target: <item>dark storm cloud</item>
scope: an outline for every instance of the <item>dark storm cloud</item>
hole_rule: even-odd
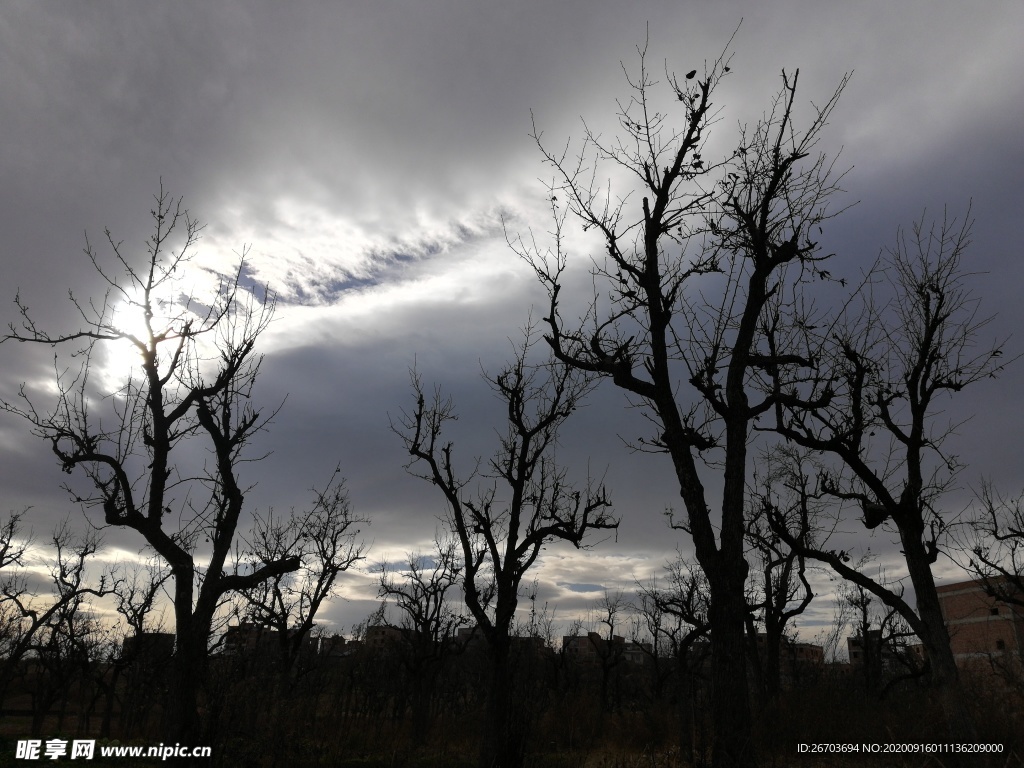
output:
[[[531,308],[545,300],[528,269],[506,249],[503,230],[547,232],[540,179],[550,178],[529,138],[531,109],[552,148],[581,133],[579,117],[611,136],[616,98],[629,97],[619,61],[631,67],[649,26],[651,73],[700,67],[718,53],[742,16],[730,76],[720,92],[722,149],[730,147],[738,121],[755,121],[769,106],[782,68],[801,70],[802,103],[825,101],[846,71],[856,70],[821,147],[849,167],[842,204],[861,202],[827,226],[822,246],[837,256],[833,273],[855,277],[921,213],[963,215],[971,199],[976,223],[971,260],[983,314],[1000,313],[989,330],[1000,338],[1024,323],[1017,287],[1024,277],[1021,257],[1022,57],[1016,38],[1024,13],[1016,1],[968,7],[958,3],[763,4],[591,3],[408,2],[385,3],[6,3],[0,14],[0,178],[3,286],[10,300],[16,290],[52,330],[76,321],[64,290],[97,297],[103,287],[82,255],[84,229],[99,251],[105,229],[140,253],[159,177],[208,226],[199,249],[203,267],[226,272],[246,245],[251,246],[245,282],[268,285],[281,296],[276,320],[263,341],[267,356],[258,392],[268,405],[288,401],[260,446],[275,453],[253,471],[255,507],[303,506],[339,463],[358,509],[372,518],[373,559],[400,560],[408,550],[427,547],[445,510],[434,489],[404,474],[405,455],[387,420],[409,403],[408,370],[415,360],[425,380],[449,390],[460,408],[459,457],[468,462],[491,451],[501,413],[478,373],[501,365]],[[679,499],[666,458],[629,453],[624,444],[648,433],[647,424],[610,385],[597,391],[559,450],[579,479],[605,474],[623,523],[618,535],[582,558],[554,550],[544,563],[545,596],[566,611],[584,608],[589,595],[554,585],[591,585],[623,590],[658,571],[682,536],[665,528],[664,510]],[[985,473],[1012,489],[1024,485],[1019,459],[1021,367],[963,397],[955,409],[978,416],[960,428],[955,449],[970,466],[963,487]],[[33,504],[40,518],[55,519],[69,508],[51,452],[14,419],[0,419],[0,487],[10,508]],[[5,344],[0,350],[0,382],[5,398],[52,375],[52,356]],[[348,626],[373,607],[372,578],[352,575],[345,584],[354,602],[332,607],[332,618]],[[113,542],[132,552],[133,538],[110,531]],[[583,274],[583,240],[573,241]],[[966,504],[966,488],[949,503]],[[712,495],[721,482],[708,473]],[[3,322],[18,319],[10,304]]]

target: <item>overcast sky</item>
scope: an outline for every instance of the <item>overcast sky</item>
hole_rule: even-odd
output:
[[[86,235],[99,247],[106,227],[140,258],[159,181],[207,225],[199,250],[201,264],[223,270],[248,245],[251,276],[279,295],[276,321],[260,341],[267,356],[258,395],[269,407],[288,398],[264,443],[275,452],[254,471],[253,508],[302,506],[340,463],[357,510],[370,519],[371,560],[394,559],[429,544],[444,508],[437,490],[405,474],[402,444],[388,429],[388,415],[411,403],[407,371],[415,360],[425,380],[451,392],[462,415],[459,450],[466,464],[487,448],[502,411],[478,375],[508,358],[509,340],[546,297],[529,270],[506,246],[502,229],[546,231],[542,179],[551,178],[530,138],[531,112],[553,146],[580,135],[581,121],[612,131],[617,99],[628,95],[620,61],[630,68],[647,33],[654,71],[699,69],[719,52],[741,19],[730,76],[718,93],[722,145],[733,142],[737,121],[755,121],[780,85],[780,70],[800,68],[800,103],[825,102],[845,72],[855,72],[820,146],[850,168],[844,201],[860,203],[828,226],[822,246],[837,254],[831,272],[855,277],[923,211],[963,215],[972,200],[976,227],[968,265],[996,337],[1022,326],[1024,123],[1024,7],[1016,0],[969,5],[957,2],[776,3],[369,1],[340,2],[5,2],[0,10],[0,289],[0,321],[16,321],[15,292],[55,331],[74,322],[65,294],[102,295],[83,250]],[[680,533],[667,530],[662,512],[679,499],[666,458],[631,455],[620,441],[644,434],[645,424],[609,384],[569,429],[560,456],[581,477],[604,472],[623,522],[618,535],[584,556],[556,548],[537,570],[541,594],[565,618],[585,609],[606,589],[630,589],[686,543]],[[1024,487],[1020,450],[1024,417],[1017,398],[1024,367],[1017,364],[1000,381],[984,383],[949,406],[954,416],[976,414],[956,438],[956,451],[969,465],[949,506],[959,511],[983,474],[1010,492]],[[46,445],[28,435],[24,422],[0,417],[0,492],[6,509],[30,507],[38,533],[73,508],[59,486],[64,478]],[[47,356],[7,344],[0,348],[0,387],[5,398],[46,375]],[[372,580],[350,575],[326,618],[346,628],[373,609]],[[128,532],[106,531],[109,544],[134,554],[142,544]],[[811,633],[832,614],[824,600],[805,621]],[[941,560],[945,578],[961,577]],[[872,551],[888,551],[884,533]]]

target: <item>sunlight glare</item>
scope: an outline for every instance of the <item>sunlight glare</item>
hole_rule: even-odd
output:
[[[98,363],[98,371],[105,390],[112,391],[122,387],[129,376],[141,368],[142,358],[141,350],[128,337],[103,343]],[[111,315],[111,326],[120,332],[134,337],[145,344],[148,334],[142,307],[125,300],[114,306]],[[159,321],[154,317],[154,332],[160,332]]]

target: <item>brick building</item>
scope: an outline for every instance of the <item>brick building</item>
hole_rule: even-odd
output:
[[[1024,606],[1008,603],[988,595],[979,582],[969,581],[937,587],[942,613],[950,635],[952,649],[958,666],[979,670],[991,670],[1019,677],[1024,670]],[[1004,581],[1001,586],[1010,587]]]

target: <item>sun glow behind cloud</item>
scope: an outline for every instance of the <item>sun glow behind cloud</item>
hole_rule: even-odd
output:
[[[100,358],[99,375],[104,391],[111,391],[122,386],[128,376],[141,369],[142,354],[137,342],[146,345],[148,341],[148,333],[142,308],[124,299],[114,306],[111,315],[111,325],[119,330],[126,337],[104,342]]]

